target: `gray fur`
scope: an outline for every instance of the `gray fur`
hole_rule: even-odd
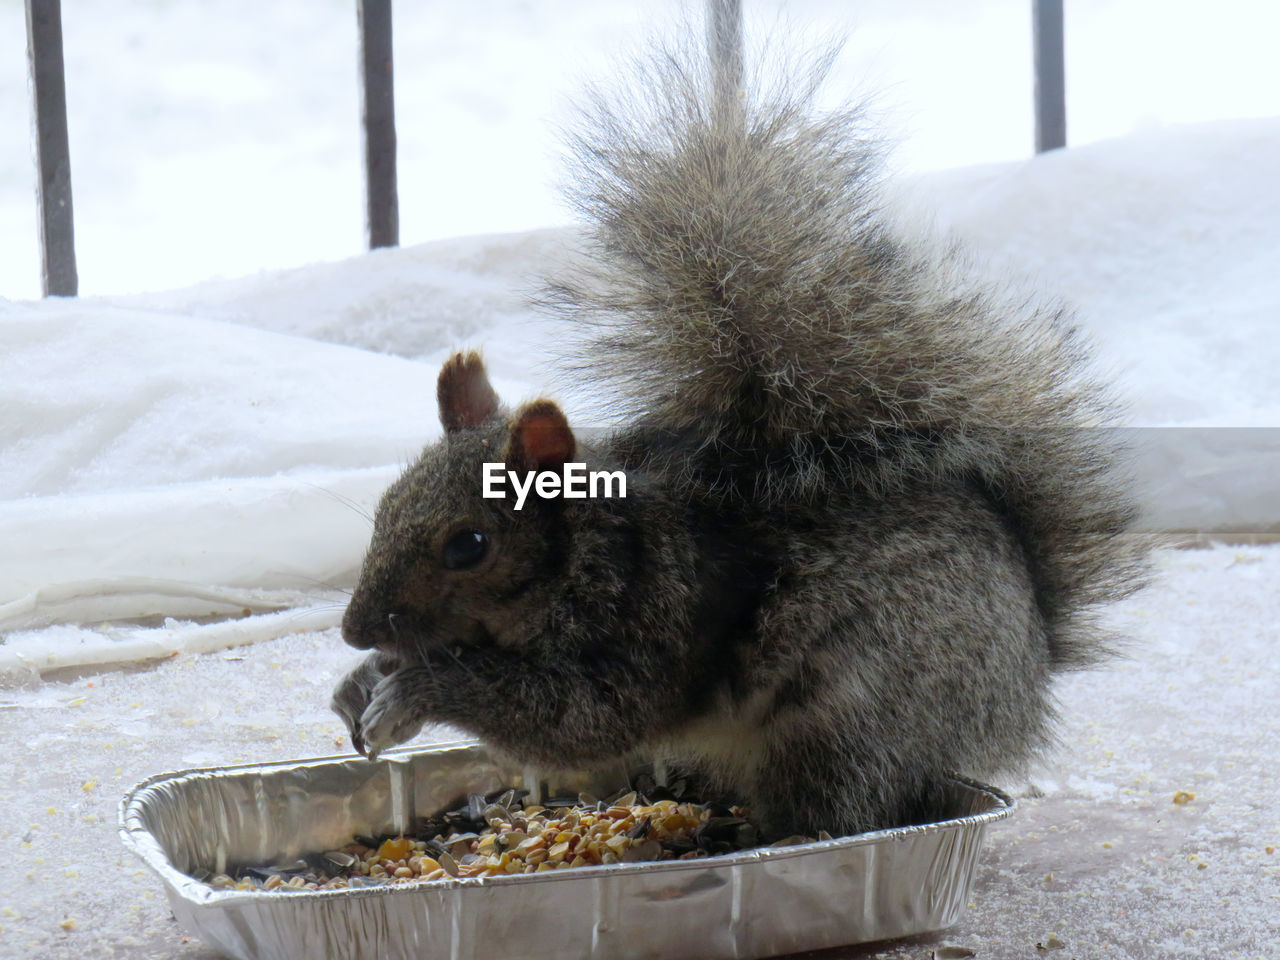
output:
[[[948,770],[982,776],[1021,765],[1047,740],[1052,671],[1094,664],[1108,648],[1092,614],[1141,583],[1141,554],[1126,534],[1136,513],[1116,470],[1113,403],[1087,373],[1087,350],[1061,310],[1032,307],[1013,313],[960,277],[954,261],[917,251],[892,235],[875,207],[877,155],[856,110],[820,115],[811,105],[817,75],[770,91],[753,84],[736,110],[713,109],[711,70],[686,55],[657,56],[631,100],[597,98],[576,144],[578,201],[593,230],[589,262],[551,283],[546,303],[593,331],[583,367],[608,384],[628,411],[618,431],[575,447],[590,469],[626,469],[627,500],[544,500],[525,507],[480,498],[480,463],[498,457],[535,413],[546,421],[547,401],[471,424],[455,397],[489,397],[478,358],[454,359],[442,375],[442,417],[450,431],[387,491],[343,631],[349,643],[379,652],[340,684],[334,701],[358,744],[374,752],[414,734],[424,721],[453,722],[527,762],[586,766],[656,751],[695,769],[727,794],[749,801],[770,832],[845,833],[908,822],[925,814],[939,777]],[[489,550],[472,570],[447,569],[443,545],[458,531],[483,531]]]

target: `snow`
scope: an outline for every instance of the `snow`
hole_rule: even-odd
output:
[[[1020,799],[1014,815],[989,829],[969,909],[961,923],[949,931],[896,944],[822,954],[825,960],[859,957],[918,960],[943,943],[969,947],[981,958],[1040,956],[1034,945],[1056,935],[1066,948],[1049,956],[1135,960],[1177,957],[1274,957],[1280,933],[1280,807],[1275,803],[1275,745],[1280,739],[1280,675],[1273,668],[1280,548],[1222,548],[1160,552],[1156,585],[1111,611],[1108,623],[1133,638],[1127,660],[1060,680],[1060,745],[1026,783],[1006,784]],[[152,668],[67,674],[0,691],[0,807],[6,811],[0,832],[0,956],[211,960],[214,955],[171,922],[159,883],[115,839],[115,807],[129,785],[161,770],[339,753],[347,749],[342,724],[324,707],[332,681],[360,657],[330,629],[258,643],[231,651],[177,655]],[[438,729],[425,732],[421,742],[453,739],[457,732]],[[1196,795],[1185,806],[1172,803],[1178,790]]]
[[[555,229],[443,241],[165,292],[0,304],[0,443],[16,454],[0,462],[0,540],[23,547],[0,553],[0,631],[23,631],[0,649],[0,671],[115,661],[129,642],[163,652],[203,648],[199,628],[157,634],[164,617],[188,620],[334,603],[334,592],[352,584],[368,534],[368,521],[382,489],[438,430],[433,375],[451,348],[483,346],[499,393],[513,401],[557,388],[551,359],[565,332],[526,304],[539,272],[564,254],[574,232]],[[1272,372],[1280,363],[1280,340],[1267,335],[1280,306],[1280,186],[1271,173],[1280,157],[1280,120],[1235,120],[1143,133],[1016,163],[917,176],[896,187],[902,221],[913,228],[921,218],[969,243],[976,273],[1023,294],[1072,302],[1099,345],[1100,366],[1115,370],[1132,407],[1133,437],[1151,528],[1242,534],[1280,530],[1279,394]],[[57,623],[84,623],[83,632],[34,635],[31,630]],[[570,412],[581,427],[589,398],[570,395]],[[246,636],[270,635],[254,623]]]
[[[426,442],[439,436],[433,383],[438,362],[456,345],[483,345],[496,388],[512,399],[533,393],[546,336],[525,302],[531,274],[565,239],[562,230],[438,243],[171,292],[122,298],[0,303],[0,336],[9,348],[0,358],[0,444],[17,454],[0,464],[0,542],[23,545],[0,553],[0,631],[22,631],[0,647],[0,672],[119,660],[128,642],[166,654],[200,642],[197,628],[160,632],[148,622],[169,616],[189,619],[310,604],[331,609],[333,591],[353,584],[380,492]],[[33,635],[25,631],[57,622],[90,624],[82,632]],[[244,628],[260,637],[264,624]],[[269,620],[287,632],[287,619]]]
[[[574,236],[555,194],[553,127],[580,78],[608,74],[620,48],[679,6],[566,0],[555,9],[503,0],[396,7],[403,248],[361,255],[352,11],[339,0],[146,5],[146,15],[122,16],[113,4],[64,2],[82,299],[38,301],[20,4],[0,5],[0,283],[0,472],[0,805],[0,956],[209,956],[171,927],[157,884],[126,859],[114,837],[114,803],[127,784],[164,768],[334,753],[344,733],[325,707],[332,682],[356,657],[335,632],[381,490],[436,435],[434,373],[451,348],[482,346],[498,390],[509,401],[553,391],[582,425],[590,399],[564,393],[549,364],[564,332],[531,311],[525,297]],[[1201,3],[1081,0],[1068,9],[1069,150],[1029,159],[1027,3],[804,2],[748,5],[748,26],[763,32],[853,30],[834,77],[836,90],[878,90],[886,132],[900,139],[893,196],[905,224],[922,224],[966,243],[975,271],[1011,292],[1072,303],[1130,404],[1149,527],[1246,538],[1280,533],[1280,340],[1273,333],[1280,302],[1280,89],[1269,74],[1280,9],[1224,0],[1207,20]],[[1072,955],[1141,958],[1275,953],[1280,834],[1273,776],[1277,681],[1271,670],[1280,546],[1162,553],[1158,584],[1111,614],[1134,640],[1128,660],[1062,681],[1063,744],[1022,793],[1021,811],[993,831],[969,918],[944,938],[988,956],[1027,955],[1054,933]],[[943,938],[871,952],[916,958]],[[1170,803],[1176,789],[1197,794],[1185,807]]]
[[[980,252],[993,276],[1013,275],[1067,301],[1081,314],[1107,363],[1122,367],[1122,385],[1132,400],[1133,421],[1148,426],[1276,426],[1273,354],[1264,349],[1280,306],[1280,272],[1272,268],[1280,249],[1280,190],[1274,177],[1280,155],[1280,124],[1270,119],[1224,121],[1142,132],[1122,139],[1049,153],[1023,163],[946,171],[925,179],[916,200],[937,210],[939,227],[953,230]]]

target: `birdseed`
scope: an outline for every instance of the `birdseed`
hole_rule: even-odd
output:
[[[210,878],[207,883],[216,889],[291,892],[411,884],[441,880],[527,874],[610,864],[696,859],[735,852],[758,845],[758,831],[746,807],[672,797],[651,800],[633,789],[606,802],[586,794],[534,803],[512,788],[487,796],[471,795],[461,807],[416,820],[412,834],[377,838],[355,837],[340,849],[309,855],[291,864],[247,868]],[[789,837],[775,845],[809,842],[812,838]]]

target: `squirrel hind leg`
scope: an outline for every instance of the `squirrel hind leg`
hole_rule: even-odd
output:
[[[1020,767],[1046,743],[1052,718],[1051,665],[1045,627],[1022,551],[993,508],[972,491],[960,487],[950,490],[911,490],[898,497],[851,507],[843,522],[818,535],[811,530],[784,551],[788,572],[761,612],[754,684],[772,691],[772,701],[758,728],[763,748],[756,778],[750,779],[769,830],[848,832],[895,826],[937,816],[937,791],[949,773],[983,777]],[[823,565],[800,562],[813,555],[840,559]]]
[[[907,798],[919,792],[903,780],[901,770],[878,769],[871,754],[860,757],[856,746],[831,737],[802,735],[778,742],[761,765],[757,781],[749,792],[752,813],[759,823],[764,840],[770,842],[796,835],[815,837],[823,830],[837,838],[903,824],[904,811],[919,806]]]

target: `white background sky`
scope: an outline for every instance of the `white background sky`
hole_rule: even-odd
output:
[[[362,243],[354,4],[348,0],[113,0],[63,0],[74,196],[82,295],[151,290],[356,254]],[[402,243],[555,224],[569,219],[556,197],[555,122],[584,78],[605,76],[651,24],[669,23],[682,4],[667,0],[472,1],[465,3],[398,3],[395,9]],[[1031,142],[1030,0],[789,0],[745,0],[749,26],[756,37],[789,23],[814,35],[849,34],[834,89],[879,93],[885,127],[901,142],[896,162],[907,171],[1025,158]],[[1255,0],[1066,0],[1069,139],[1076,145],[1161,125],[1220,118],[1280,115],[1280,77],[1274,54],[1280,7]],[[0,0],[0,297],[31,298],[40,293],[22,0]]]

